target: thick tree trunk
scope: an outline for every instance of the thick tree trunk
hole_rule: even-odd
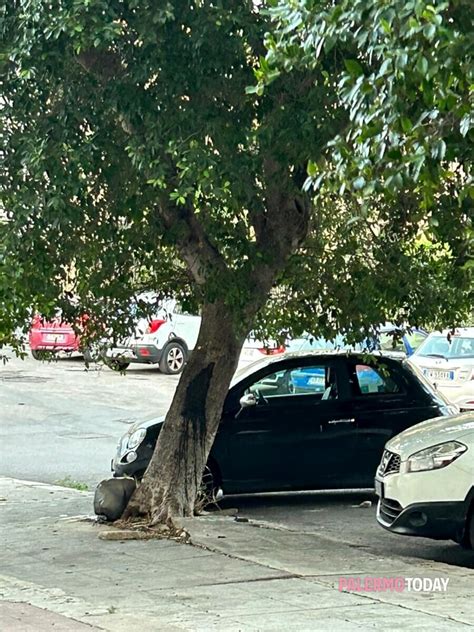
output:
[[[173,517],[193,515],[197,492],[201,483],[202,474],[219,425],[224,401],[233,375],[237,366],[242,345],[246,335],[246,327],[235,321],[231,310],[222,301],[204,305],[200,330],[197,344],[183,372],[152,458],[143,479],[123,515],[124,519],[142,515],[149,519],[152,524],[165,523],[172,527]],[[259,301],[255,306],[255,313],[260,305]]]
[[[254,217],[257,242],[262,250],[256,264],[249,262],[246,284],[248,291],[245,303],[237,310],[240,315],[240,323],[233,309],[225,303],[226,287],[222,287],[219,299],[204,305],[200,330],[197,344],[183,372],[152,457],[141,484],[134,493],[123,515],[123,519],[144,515],[152,524],[163,523],[173,526],[173,517],[193,516],[196,497],[205,465],[216,435],[229,385],[238,363],[241,347],[258,311],[266,300],[279,271],[283,268],[289,255],[295,252],[307,233],[310,205],[305,201],[289,196],[283,184],[288,174],[278,164],[270,161],[266,168],[271,183],[267,195],[266,214]],[[180,213],[181,220],[188,229],[181,238],[180,251],[196,284],[205,286],[209,271],[217,272],[222,284],[232,282],[232,274],[224,259],[213,245],[192,209],[181,207]],[[165,206],[157,208],[166,224],[173,227],[177,215]]]

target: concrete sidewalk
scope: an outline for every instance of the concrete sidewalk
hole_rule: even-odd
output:
[[[366,550],[338,542],[322,535],[300,533],[251,522],[237,522],[230,516],[208,516],[186,521],[186,528],[191,532],[192,545],[168,540],[126,541],[103,541],[97,536],[111,526],[99,525],[88,519],[92,513],[92,494],[54,486],[3,478],[0,482],[0,504],[2,535],[2,561],[0,580],[0,626],[3,632],[107,630],[112,632],[194,631],[276,631],[290,627],[296,631],[395,630],[467,630],[474,626],[474,571],[427,561],[375,556]],[[446,592],[391,591],[373,592],[339,591],[339,581],[367,577],[450,579]]]

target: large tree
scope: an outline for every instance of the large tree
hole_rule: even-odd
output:
[[[123,307],[141,283],[164,294],[179,293],[201,305],[202,323],[197,345],[183,373],[149,467],[130,504],[128,515],[146,514],[153,521],[171,522],[174,515],[191,515],[200,479],[219,424],[222,406],[245,336],[255,326],[263,333],[358,330],[391,317],[399,321],[451,323],[465,316],[469,282],[465,253],[469,225],[456,176],[427,201],[425,187],[409,176],[403,187],[377,187],[370,204],[355,193],[364,187],[347,175],[349,197],[330,185],[314,200],[309,180],[322,170],[328,183],[341,170],[332,141],[353,132],[355,122],[341,102],[339,83],[330,79],[345,70],[359,74],[357,63],[347,64],[347,42],[337,54],[327,46],[310,65],[300,55],[301,41],[286,43],[285,34],[294,35],[277,14],[266,13],[265,2],[157,2],[150,0],[11,0],[2,10],[2,136],[6,149],[1,186],[5,223],[1,238],[0,344],[15,342],[11,333],[36,311],[47,315],[60,306],[70,319],[89,313],[87,336],[99,336],[106,326],[118,334],[131,325]],[[328,3],[310,2],[315,24]],[[65,286],[76,296],[78,304],[68,301]],[[432,227],[443,225],[444,232],[436,234]],[[435,182],[447,181],[440,171]],[[443,151],[433,158],[439,165]]]

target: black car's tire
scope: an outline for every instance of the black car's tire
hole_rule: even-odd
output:
[[[167,344],[163,350],[159,363],[160,371],[165,374],[177,374],[181,373],[186,362],[186,351],[182,344],[176,342],[172,342]]]
[[[131,363],[123,361],[119,359],[111,358],[104,358],[104,363],[111,369],[115,371],[123,371],[127,369]]]
[[[211,465],[207,465],[204,469],[201,486],[202,486],[202,489],[206,491],[206,493],[212,494],[217,493],[218,489],[217,481],[216,480],[216,476],[214,472],[214,467]]]
[[[196,501],[196,513],[199,513],[203,509],[212,505],[216,505],[219,498],[219,494],[221,490],[219,483],[219,477],[217,467],[212,463],[208,463],[204,469],[201,485],[198,491]]]

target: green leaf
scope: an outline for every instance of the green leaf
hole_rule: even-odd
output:
[[[245,89],[245,93],[248,94],[257,94],[258,90],[258,86],[256,85],[252,85],[254,86],[246,86]]]
[[[467,115],[464,115],[460,122],[460,132],[463,137],[465,137],[473,125],[474,123],[474,118],[469,114],[465,114]]]
[[[440,139],[440,140],[436,142],[432,148],[431,154],[433,158],[440,160],[440,161],[444,159],[446,152],[446,144],[444,140]]]
[[[395,173],[387,178],[385,185],[388,191],[392,193],[395,193],[401,189],[403,185],[403,179],[401,173]]]
[[[390,24],[386,19],[382,18],[380,21],[383,31],[388,35],[390,35],[392,28]]]
[[[392,60],[390,59],[385,59],[382,64],[380,68],[378,73],[378,77],[381,77],[385,75],[391,70],[392,66]]]
[[[310,177],[313,177],[317,175],[318,171],[318,167],[316,163],[310,160],[309,159],[307,166],[307,172]]]
[[[433,38],[436,32],[436,25],[431,23],[426,25],[423,29],[423,33],[427,39],[431,41]]]
[[[404,116],[402,116],[400,120],[403,131],[408,134],[412,131],[413,127],[413,125],[411,121],[408,117]]]
[[[344,64],[346,68],[350,75],[354,77],[358,77],[364,74],[363,68],[359,62],[353,59],[345,59]]]
[[[424,76],[427,74],[429,65],[427,58],[422,55],[420,55],[417,61],[416,67],[420,74]]]

